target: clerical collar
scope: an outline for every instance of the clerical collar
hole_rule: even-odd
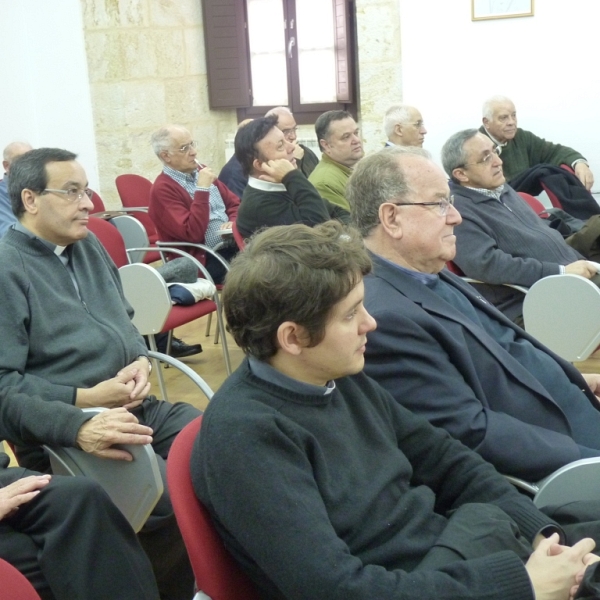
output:
[[[335,381],[331,380],[324,386],[311,384],[294,379],[282,373],[267,363],[259,360],[253,357],[249,357],[249,364],[251,372],[257,377],[265,381],[273,383],[291,392],[308,395],[327,395],[332,393],[335,388]]]
[[[32,239],[37,239],[54,253],[58,256],[61,256],[65,250],[66,250],[67,246],[60,246],[55,244],[36,235],[23,225],[18,220],[13,226],[15,230],[16,230],[26,235]]]
[[[281,183],[276,183],[263,180],[250,176],[248,179],[248,185],[253,188],[263,191],[271,192],[278,191],[288,191],[285,185]]]

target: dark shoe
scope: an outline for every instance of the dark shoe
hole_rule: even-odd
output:
[[[173,337],[172,340],[169,355],[175,358],[181,358],[191,356],[202,352],[202,348],[201,344],[197,344],[189,345],[184,342],[180,339]]]

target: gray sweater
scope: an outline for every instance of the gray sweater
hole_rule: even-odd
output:
[[[491,284],[507,283],[528,286],[546,276],[558,274],[560,270],[559,265],[566,265],[583,258],[580,254],[566,244],[560,233],[550,228],[510,186],[506,185],[499,201],[473,189],[450,183],[451,192],[455,198],[455,206],[461,214],[463,222],[455,228],[457,252],[454,261],[466,276]]]
[[[79,290],[79,296],[67,269],[56,255],[42,242],[10,228],[0,242],[0,336],[0,388],[11,386],[30,395],[39,395],[45,400],[75,403],[76,388],[89,388],[116,375],[119,370],[147,352],[144,341],[131,322],[132,310],[124,297],[117,269],[93,233],[67,248]]]

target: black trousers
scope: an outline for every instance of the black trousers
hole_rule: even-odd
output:
[[[156,454],[165,490],[148,520],[138,535],[141,544],[150,559],[160,594],[161,600],[188,600],[193,596],[194,578],[188,556],[176,520],[169,496],[166,480],[165,464],[172,442],[181,429],[202,413],[197,409],[186,402],[172,403],[159,400],[154,396],[149,396],[142,404],[131,411],[138,418],[139,422],[153,429],[153,448]],[[49,460],[41,448],[26,448],[24,452],[19,446],[17,452],[19,464],[40,472],[50,472]]]
[[[159,594],[150,563],[131,527],[104,491],[94,482],[88,478],[55,476],[33,500],[20,506],[16,512],[0,521],[0,556],[26,576],[44,600],[158,600]],[[0,487],[4,487],[23,477],[37,474],[19,467],[0,470]]]

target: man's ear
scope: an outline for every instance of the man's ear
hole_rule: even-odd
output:
[[[252,161],[252,166],[255,172],[262,172],[262,160],[261,162],[258,158],[254,158],[253,163]]]
[[[8,173],[9,172],[9,168],[10,164],[7,160],[3,160],[2,164],[3,166],[4,172]]]
[[[464,168],[460,167],[459,168],[455,168],[452,172],[452,177],[454,178],[462,184],[465,183],[469,182],[469,178]]]
[[[487,117],[483,117],[482,120],[483,124],[486,128],[486,130],[489,123],[489,119]]]
[[[385,203],[379,206],[379,219],[381,227],[388,236],[399,240],[403,234],[402,221],[399,210],[391,203]]]
[[[394,127],[394,134],[399,137],[402,137],[403,134],[402,131],[403,124],[401,123],[396,123]]]
[[[35,194],[32,190],[26,188],[21,191],[21,198],[24,208],[27,213],[34,214],[38,212],[39,208],[38,204],[39,200],[39,196]]]
[[[303,348],[307,346],[308,340],[308,336],[305,328],[292,321],[288,321],[281,323],[277,330],[277,339],[279,348],[284,352],[291,355],[296,356],[300,355]]]
[[[164,163],[169,164],[171,163],[170,157],[170,153],[169,152],[165,150],[160,153],[160,156]]]
[[[319,139],[319,146],[322,152],[324,152],[329,149],[329,145],[326,139]]]

